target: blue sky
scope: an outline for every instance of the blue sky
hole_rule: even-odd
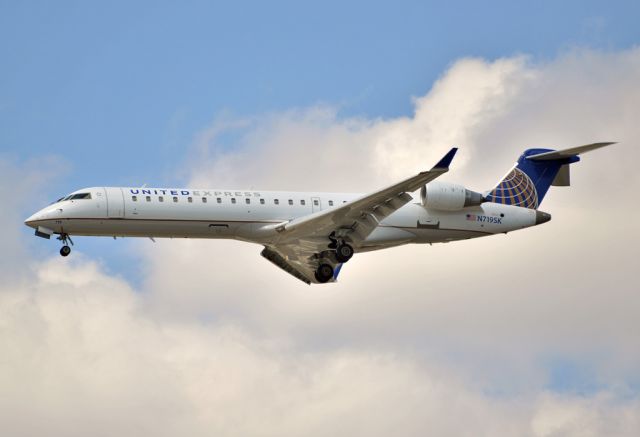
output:
[[[610,49],[630,47],[637,42],[636,21],[640,8],[637,2],[616,2],[616,8],[604,2],[404,2],[385,3],[357,2],[105,2],[25,2],[2,2],[0,18],[0,55],[4,61],[0,74],[0,150],[21,160],[49,154],[63,157],[71,166],[50,189],[49,198],[85,185],[177,185],[184,182],[177,171],[195,135],[220,113],[244,116],[322,103],[339,106],[343,115],[359,115],[374,118],[407,115],[412,111],[411,96],[423,95],[450,64],[460,57],[477,56],[490,59],[522,53],[543,61],[575,46]]]

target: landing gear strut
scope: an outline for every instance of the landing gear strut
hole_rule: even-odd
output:
[[[334,270],[332,266],[328,264],[320,264],[315,272],[315,276],[316,280],[320,283],[325,283],[329,281],[329,280],[333,278]]]
[[[61,241],[63,244],[62,248],[60,250],[60,255],[64,257],[68,256],[70,254],[71,250],[71,249],[67,243],[68,242],[72,245],[74,245],[73,241],[69,235],[65,233],[61,233],[59,237],[57,239]]]

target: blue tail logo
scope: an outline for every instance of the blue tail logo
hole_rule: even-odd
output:
[[[614,143],[595,143],[589,145],[557,151],[546,149],[528,149],[520,156],[516,165],[497,185],[485,195],[487,201],[497,203],[511,205],[537,210],[551,185],[564,186],[570,186],[569,165],[580,160],[578,154],[609,145]]]
[[[534,184],[528,175],[519,168],[515,166],[486,197],[488,201],[498,203],[518,206],[536,210],[538,206],[538,193]]]

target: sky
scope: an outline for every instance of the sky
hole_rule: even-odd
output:
[[[640,428],[640,349],[637,345],[640,310],[637,282],[640,232],[633,222],[640,212],[636,199],[640,188],[637,111],[640,106],[640,55],[637,2],[417,2],[227,3],[201,2],[28,2],[0,2],[0,190],[5,200],[0,222],[6,230],[4,251],[0,256],[0,344],[0,423],[14,435],[85,435],[99,428],[103,434],[208,435],[425,435],[639,435]],[[22,220],[49,202],[81,187],[109,185],[191,186],[368,192],[430,166],[453,145],[461,148],[446,178],[480,192],[492,187],[526,147],[569,147],[597,141],[620,141],[616,146],[588,154],[572,170],[572,187],[550,190],[541,208],[554,216],[546,225],[507,235],[429,247],[411,246],[358,255],[344,267],[338,284],[310,288],[261,259],[258,247],[238,242],[78,238],[71,257],[61,259],[56,242],[34,238]]]

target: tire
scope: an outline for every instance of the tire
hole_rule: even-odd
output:
[[[320,264],[318,268],[315,273],[316,280],[320,283],[325,283],[333,278],[334,271],[331,265],[327,264]]]
[[[340,263],[344,263],[350,260],[354,253],[353,249],[350,245],[346,244],[340,244],[336,249],[336,258]]]
[[[65,245],[60,249],[60,255],[64,257],[68,256],[70,254],[71,250],[69,246]]]

